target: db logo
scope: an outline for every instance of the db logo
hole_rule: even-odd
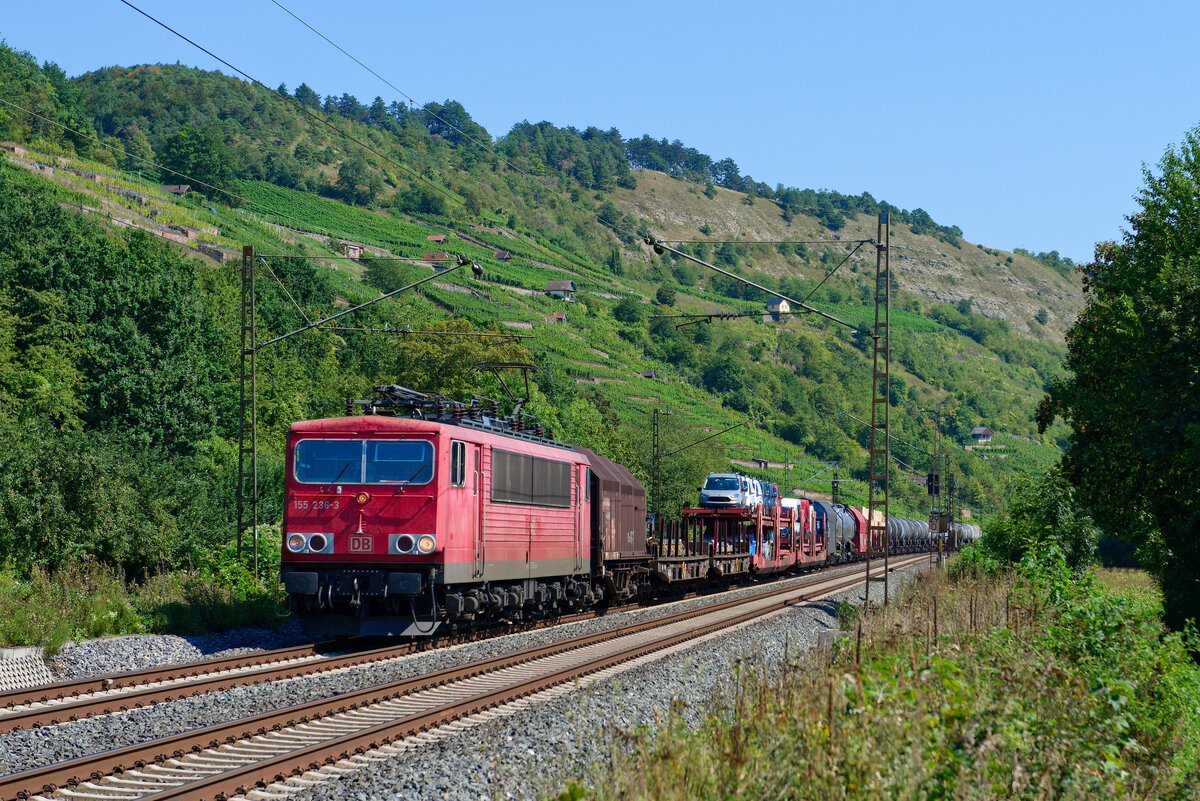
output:
[[[372,538],[370,536],[356,535],[349,538],[349,550],[352,552],[369,552],[373,550]]]

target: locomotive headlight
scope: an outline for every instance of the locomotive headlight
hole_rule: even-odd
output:
[[[420,553],[425,554],[431,553],[434,549],[436,545],[435,537],[427,534],[420,537],[417,542],[417,548]]]
[[[307,542],[306,538],[303,534],[296,533],[289,535],[287,542],[288,549],[295,554],[301,552],[305,549]]]
[[[308,541],[308,546],[311,551],[319,553],[324,551],[328,545],[328,541],[325,534],[309,534]]]
[[[416,545],[413,537],[408,534],[402,534],[396,537],[396,551],[402,554],[407,554],[412,552]]]

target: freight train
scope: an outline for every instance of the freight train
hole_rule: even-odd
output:
[[[692,508],[648,534],[645,489],[628,469],[585,448],[558,443],[552,434],[518,416],[505,418],[485,402],[460,403],[397,386],[375,386],[372,399],[354,402],[364,413],[292,424],[286,442],[286,488],[281,571],[290,606],[313,633],[393,635],[419,637],[506,621],[525,621],[672,591],[695,583],[769,574],[863,555],[868,548],[865,510],[801,498],[788,507],[778,498],[753,510]],[[892,552],[926,550],[934,539],[926,523],[895,518],[887,523]]]

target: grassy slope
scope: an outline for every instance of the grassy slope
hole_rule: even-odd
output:
[[[1063,333],[1083,303],[1079,278],[1063,276],[1027,256],[991,249],[965,242],[958,249],[931,237],[913,235],[906,224],[896,224],[891,231],[894,267],[902,290],[930,301],[952,302],[964,298],[974,298],[975,306],[988,315],[1007,320],[1018,333],[1061,341]],[[876,219],[862,216],[851,220],[837,233],[802,215],[786,224],[777,205],[761,199],[747,206],[741,193],[720,188],[711,200],[703,195],[701,187],[673,179],[661,173],[639,171],[637,190],[614,190],[611,198],[624,210],[651,223],[664,239],[818,240],[835,238],[846,241],[876,238]],[[770,252],[755,256],[756,268],[775,275],[797,274],[818,278],[824,273],[814,265],[799,265]],[[875,256],[872,248],[864,248],[849,264],[873,275]],[[1040,325],[1032,319],[1040,307],[1051,313],[1047,325]],[[831,248],[840,259],[851,248],[839,243]],[[707,236],[700,233],[700,227],[707,224],[712,232]]]
[[[505,323],[531,325],[533,349],[549,368],[562,370],[606,396],[627,426],[637,429],[655,405],[675,409],[695,427],[723,428],[742,418],[670,366],[645,357],[640,346],[625,340],[609,312],[610,298],[625,294],[651,299],[658,284],[652,257],[640,251],[624,251],[629,268],[622,278],[550,242],[492,227],[488,230],[443,218],[423,222],[347,206],[336,201],[259,182],[241,182],[239,192],[250,200],[281,213],[264,215],[257,204],[241,210],[154,197],[159,221],[220,228],[221,236],[201,236],[227,248],[249,243],[267,252],[334,256],[334,247],[319,238],[300,236],[271,222],[356,241],[408,256],[437,248],[462,253],[484,265],[485,274],[475,287],[489,293],[490,299],[429,284],[412,309],[422,320],[451,315],[467,317],[478,325]],[[751,207],[736,201],[740,195],[723,190],[710,202],[692,186],[654,173],[641,173],[638,196],[613,193],[618,202],[643,198],[631,207],[640,215],[678,204],[682,223],[654,226],[669,235],[695,236],[685,227],[695,220],[689,204],[721,203],[722,213],[710,216],[714,237],[736,227],[739,235],[828,238],[831,233],[801,215],[788,230],[779,230],[778,207],[761,200]],[[896,308],[892,319],[895,338],[914,336],[933,343],[947,366],[957,362],[995,392],[1017,399],[993,426],[1030,434],[1033,402],[1044,379],[1031,370],[1004,363],[977,344],[918,313]],[[845,333],[805,317],[785,327],[792,330],[815,330],[832,353],[861,377],[844,390],[851,398],[865,393],[870,367],[862,353],[847,344]],[[70,201],[95,206],[114,216],[136,219],[147,211],[84,179],[60,173],[52,181],[72,192]],[[779,370],[773,358],[782,329],[752,319],[718,324],[722,337],[731,335],[762,350],[759,362]],[[798,449],[757,427],[739,432],[730,458],[745,458],[748,453],[781,463],[786,449],[790,459],[806,459]],[[762,310],[759,301],[732,300],[708,290],[704,275],[697,285],[678,287],[677,311]],[[746,266],[771,274],[816,275],[813,266],[762,248],[750,254]],[[893,372],[914,389],[916,402],[931,403],[940,391],[938,376],[910,371],[897,362]],[[102,165],[75,160],[71,166],[107,172],[111,183],[148,195],[158,195],[157,186]],[[373,296],[375,291],[356,287],[362,269],[356,264],[331,259],[327,266],[342,273],[343,295],[357,301]],[[541,294],[547,280],[573,277],[583,300],[570,306]],[[826,303],[820,307],[855,324],[868,326],[873,312],[861,303]],[[846,295],[865,281],[875,259],[861,251],[846,272]],[[923,501],[910,490],[897,508],[916,516]],[[840,233],[843,239],[864,235],[869,221],[857,220]],[[450,240],[436,247],[425,237],[450,230]],[[565,327],[548,323],[554,310],[568,313]],[[493,250],[508,250],[516,257],[508,263],[492,259]],[[640,378],[646,367],[654,368],[662,380]],[[865,403],[852,402],[851,409],[865,414]],[[1034,461],[1044,464],[1050,451],[1043,451]],[[927,242],[913,242],[906,247],[934,247]],[[461,277],[452,277],[445,283],[462,285]],[[964,253],[978,250],[964,245]]]

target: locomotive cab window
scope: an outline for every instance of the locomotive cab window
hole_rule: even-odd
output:
[[[297,442],[294,451],[294,476],[300,483],[321,484],[397,483],[410,484],[426,484],[433,477],[433,445],[426,440],[373,440],[351,439],[326,440],[306,439]]]
[[[456,441],[452,441],[450,451],[450,482],[452,486],[460,487],[465,486],[466,471],[465,456],[466,446],[464,442]]]
[[[332,484],[340,482],[347,483],[361,483],[362,476],[363,440],[325,440],[307,439],[297,442],[294,451],[294,474],[297,481],[304,483]]]
[[[366,440],[365,483],[382,483],[425,484],[431,481],[433,476],[433,447],[430,442],[423,440]]]

